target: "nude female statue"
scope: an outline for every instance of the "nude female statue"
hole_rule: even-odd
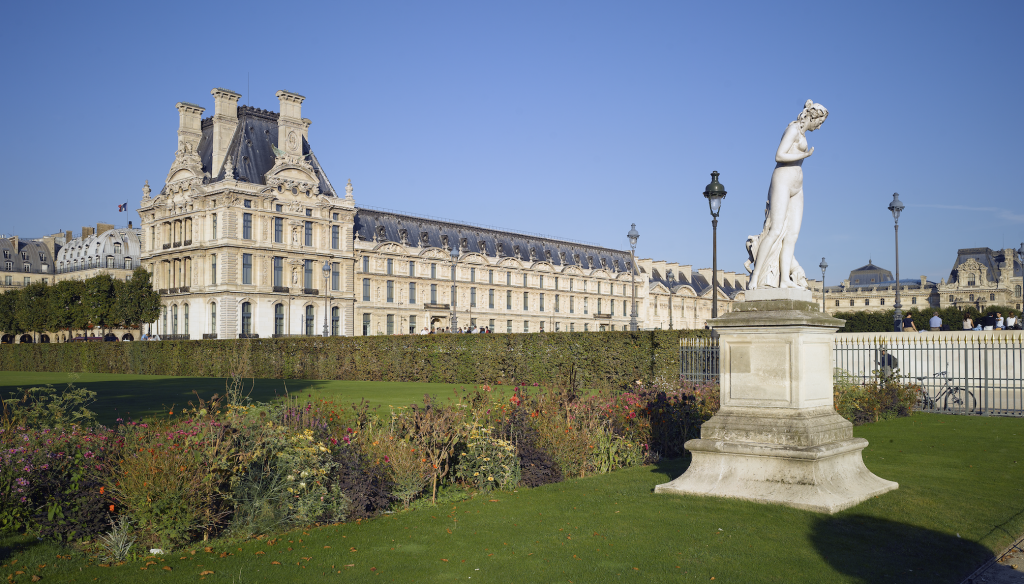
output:
[[[801,224],[804,199],[802,161],[813,154],[814,148],[808,146],[805,133],[819,128],[827,117],[829,111],[823,106],[808,99],[797,120],[790,123],[785,131],[775,157],[777,164],[773,172],[765,215],[763,230],[760,235],[748,237],[746,246],[750,259],[744,264],[751,273],[748,289],[764,288],[792,288],[807,289],[806,276],[793,255]]]

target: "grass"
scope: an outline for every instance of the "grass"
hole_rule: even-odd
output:
[[[59,389],[72,382],[97,393],[97,401],[88,407],[95,412],[100,423],[110,426],[114,425],[117,418],[140,420],[150,416],[166,414],[172,406],[180,407],[196,400],[196,393],[205,400],[216,393],[224,394],[226,380],[222,378],[210,378],[84,373],[45,373],[0,371],[0,398],[7,398],[19,388],[26,388],[50,384]],[[364,398],[373,406],[404,405],[421,402],[424,394],[443,395],[451,394],[453,385],[440,383],[339,381],[260,379],[245,379],[245,390],[254,400],[268,402],[281,398],[287,393],[334,401],[347,406]]]
[[[900,482],[900,489],[833,516],[725,499],[654,495],[652,489],[685,471],[686,461],[679,460],[510,493],[506,492],[384,516],[369,521],[291,531],[269,541],[213,542],[208,553],[202,544],[167,555],[105,568],[59,547],[23,536],[0,539],[0,577],[22,571],[13,581],[21,583],[37,573],[46,582],[290,582],[602,582],[611,581],[666,582],[842,582],[957,583],[1024,531],[1024,420],[924,414],[855,428],[855,434],[871,441],[864,455],[867,466],[879,476]]]

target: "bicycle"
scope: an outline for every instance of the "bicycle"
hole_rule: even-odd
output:
[[[939,391],[933,396],[929,396],[926,391],[922,388],[917,401],[917,410],[929,409],[937,410],[940,399],[942,400],[942,411],[951,410],[967,413],[974,413],[977,407],[977,401],[972,391],[958,386],[951,386],[952,377],[948,376],[945,370],[932,375],[931,377],[943,377],[945,381]],[[919,382],[923,382],[928,376],[915,377]]]

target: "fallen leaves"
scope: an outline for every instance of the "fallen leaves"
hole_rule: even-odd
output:
[[[33,582],[37,582],[41,580],[42,579],[40,576],[36,575],[32,575],[31,577],[31,581]]]
[[[166,571],[172,571],[172,568],[169,566],[163,566],[162,569]]]
[[[211,575],[215,573],[214,571],[209,570],[205,570],[201,572],[200,575],[201,576]]]
[[[271,565],[280,565],[282,564],[278,561],[273,561],[272,560]]]

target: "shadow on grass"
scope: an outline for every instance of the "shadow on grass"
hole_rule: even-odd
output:
[[[929,583],[946,582],[959,583],[994,555],[990,550],[977,543],[951,535],[911,525],[859,514],[820,518],[813,524],[809,538],[816,550],[835,570],[866,582],[914,582]]]

